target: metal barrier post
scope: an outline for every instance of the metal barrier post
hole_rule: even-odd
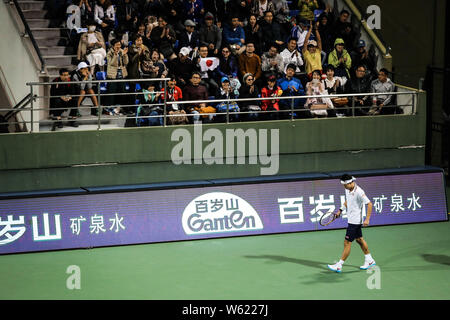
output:
[[[226,123],[229,124],[229,98],[227,101],[227,110],[226,119]]]
[[[355,100],[356,99],[352,98],[352,117],[355,117]]]
[[[294,98],[292,98],[291,103],[291,121],[293,121],[294,117],[294,111],[293,113],[294,107]]]
[[[100,95],[101,83],[98,83],[97,90],[98,99],[97,100],[98,105],[97,108],[97,126],[97,130],[101,130],[101,112],[102,114],[101,102]]]
[[[34,124],[34,98],[33,89],[33,85],[30,85],[30,89],[31,99],[30,104],[31,102],[30,108],[31,112],[30,117],[30,122],[31,126],[30,129],[30,133],[32,133],[34,129],[33,130]]]
[[[163,126],[166,127],[167,125],[167,121],[166,117],[167,113],[167,96],[168,98],[167,91],[167,83],[164,79],[164,104],[163,108],[164,108]]]

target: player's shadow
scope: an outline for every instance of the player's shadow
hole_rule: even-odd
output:
[[[450,256],[444,255],[426,254],[422,254],[422,258],[426,261],[428,262],[450,266]]]

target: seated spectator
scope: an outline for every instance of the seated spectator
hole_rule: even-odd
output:
[[[240,111],[238,104],[234,101],[229,101],[238,98],[234,93],[229,81],[228,77],[223,77],[221,80],[221,86],[215,96],[216,100],[225,100],[215,106],[216,110],[218,113],[228,113],[230,121],[236,121],[239,119],[239,115],[235,113]],[[218,115],[216,119],[220,122],[226,121],[227,117],[225,114],[223,115]]]
[[[150,37],[152,29],[156,26],[157,26],[157,22],[152,23],[148,21],[151,19],[157,19],[154,17],[147,17],[147,22],[144,22],[138,23],[137,29],[133,31],[130,35],[129,39],[135,39],[139,36],[142,37],[143,46],[144,45],[148,48],[152,48],[152,43]]]
[[[177,34],[184,30],[183,22],[187,19],[184,12],[184,5],[182,0],[161,0],[161,12],[160,16],[165,16],[167,23],[173,27]]]
[[[265,11],[264,15],[264,19],[261,20],[257,23],[260,25],[260,29],[263,36],[262,39],[262,51],[267,52],[272,45],[282,46],[284,43],[283,38],[281,33],[281,29],[279,24],[273,20],[273,15],[272,11]]]
[[[314,14],[314,10],[318,9],[319,7],[317,0],[299,0],[298,2],[299,14],[300,18],[309,21],[313,21],[315,17]]]
[[[222,32],[218,26],[214,24],[214,15],[209,12],[205,15],[205,24],[200,26],[199,32],[199,36],[200,44],[208,46],[208,56],[213,56],[217,55],[222,44]]]
[[[179,46],[182,47],[186,47],[192,50],[198,50],[200,42],[200,39],[199,34],[197,30],[195,30],[196,25],[193,21],[188,19],[184,22],[185,27],[185,31],[180,33],[179,40]]]
[[[159,88],[156,81],[148,81],[142,90],[144,98],[142,102],[138,107],[136,113],[136,126],[163,126],[163,117],[161,116],[163,113],[163,109],[160,103],[160,97]]]
[[[89,62],[91,75],[93,75],[97,65],[101,67],[105,66],[106,50],[106,45],[102,33],[98,31],[95,31],[96,27],[95,24],[90,24],[88,27],[88,32],[81,35],[80,41],[78,47],[77,53],[77,57],[78,61],[85,61]]]
[[[265,12],[269,11],[273,13],[275,10],[272,0],[254,0],[251,9],[251,14],[257,15],[256,16],[258,21],[264,17]]]
[[[195,22],[195,23],[199,23],[203,20],[202,18],[205,12],[203,2],[202,0],[184,0],[184,14],[186,18],[191,20]]]
[[[361,65],[356,68],[356,76],[348,80],[345,86],[344,93],[352,94],[369,93],[371,92],[371,81],[370,77],[366,76],[366,67],[363,65]],[[354,107],[354,114],[357,116],[367,115],[369,109],[367,106],[372,106],[372,100],[370,96],[359,96],[355,97],[349,97],[349,106]],[[348,111],[347,115],[353,114],[353,108]]]
[[[257,21],[256,15],[251,15],[249,16],[247,25],[244,28],[245,38],[247,42],[250,42],[254,44],[255,48],[255,53],[261,56],[262,52],[262,40],[263,36],[261,32],[260,27]]]
[[[74,95],[74,86],[70,84],[60,84],[60,82],[70,82],[70,75],[68,70],[62,67],[59,71],[59,77],[55,78],[52,82],[53,83],[50,89],[50,96],[53,96],[50,99],[50,110],[49,112],[53,119],[58,121],[53,123],[51,131],[54,131],[56,127],[61,128],[63,127],[62,117],[61,116],[65,111],[70,110],[69,115],[69,119],[76,119],[77,113],[76,102],[75,98],[72,98],[71,95]],[[73,120],[68,123],[72,126],[77,127],[77,121]]]
[[[109,39],[110,32],[114,30],[114,26],[116,17],[115,14],[115,10],[110,0],[98,0],[94,8],[94,19],[102,33],[105,40]]]
[[[326,69],[325,67],[326,78],[322,80],[325,90],[329,95],[338,94],[344,94],[344,87],[346,83],[347,79],[344,77],[336,77],[334,74],[334,67],[331,65],[327,65]],[[339,97],[335,98],[330,98],[336,110],[336,115],[341,117],[345,115],[346,111],[339,110],[339,108],[346,108],[348,104],[348,98],[344,97]]]
[[[137,3],[132,0],[119,0],[116,6],[116,13],[118,24],[122,30],[126,30],[128,31],[136,29],[137,25],[139,12]]]
[[[296,66],[296,68],[295,73],[299,73],[301,72],[301,68],[304,64],[301,53],[298,51],[297,46],[297,40],[294,38],[290,38],[288,41],[287,46],[280,54],[283,60],[285,67],[284,73],[286,73],[286,69],[289,64],[292,64]]]
[[[317,70],[322,71],[322,58],[321,54],[322,50],[321,38],[317,28],[314,28],[313,27],[312,23],[310,23],[310,27],[306,36],[305,41],[306,46],[303,46],[303,55],[305,63],[305,68],[309,79],[312,79],[312,71]],[[317,41],[313,40],[309,40],[312,32],[314,30],[316,34]]]
[[[255,83],[253,75],[248,73],[243,76],[243,84],[239,91],[239,98],[241,99],[248,98],[252,99],[259,98],[260,93],[259,89]],[[240,102],[241,111],[246,112],[254,111],[252,113],[248,113],[243,115],[243,119],[250,121],[257,120],[259,116],[259,111],[261,111],[260,102],[258,99],[253,101],[244,101]]]
[[[201,76],[200,72],[195,71],[192,75],[190,80],[190,84],[186,85],[183,90],[183,96],[185,101],[203,101],[208,100],[208,92],[205,86],[201,84]],[[190,119],[190,123],[197,123],[200,119],[200,113],[205,114],[214,113],[215,109],[211,107],[207,106],[205,102],[194,104],[183,104],[183,108],[187,114],[194,114]],[[209,118],[209,120],[212,120],[212,114]]]
[[[303,52],[305,41],[305,39],[307,35],[309,30],[307,21],[300,19],[298,19],[298,23],[294,26],[292,28],[290,32],[290,37],[296,39],[297,41],[298,51]]]
[[[166,89],[162,88],[162,93],[161,97],[162,101],[166,100],[167,98],[167,102],[183,101],[182,90],[176,84],[176,76],[172,74],[168,76],[170,80],[167,81],[167,92],[165,95],[165,90]],[[170,125],[184,124],[188,124],[189,122],[186,116],[186,112],[182,109],[181,105],[175,104],[167,104],[167,113],[170,117],[167,117],[167,123]]]
[[[253,0],[229,0],[226,4],[226,11],[229,17],[230,16],[234,16],[238,17],[239,21],[243,22],[244,24],[249,21],[248,20],[249,17],[251,13],[252,4]],[[223,19],[222,22],[226,22]]]
[[[208,13],[212,15],[212,17],[217,17],[217,22],[220,24],[225,18],[227,14],[225,2],[224,0],[208,0],[204,2],[204,8],[206,13],[205,16],[205,22],[208,15]]]
[[[305,92],[300,80],[297,78],[295,78],[295,74],[296,66],[293,64],[289,64],[286,69],[286,76],[282,78],[278,79],[277,84],[281,88],[283,97],[304,96]],[[292,108],[297,109],[302,108],[302,104],[304,104],[304,99],[297,98],[290,100],[288,99],[280,100],[279,105],[281,110],[291,110]],[[308,117],[308,114],[305,115],[305,112],[299,111],[293,112],[298,115],[297,117],[301,118]],[[289,118],[290,112],[285,113],[281,114],[281,118]]]
[[[245,44],[246,43],[245,38],[245,33],[242,27],[241,27],[239,19],[237,15],[231,16],[231,23],[224,26],[223,31],[223,44],[229,45],[233,53],[237,56],[244,52],[246,47]]]
[[[118,39],[114,39],[111,44],[112,45],[111,49],[107,52],[107,80],[114,80],[125,79],[128,75],[127,66],[129,62],[128,51],[128,47],[121,49],[121,43]],[[127,104],[126,102],[127,98],[122,95],[112,95],[104,97],[106,101],[105,105],[118,105]],[[119,93],[125,93],[125,82],[109,82],[108,85],[108,94]],[[123,110],[127,113],[131,113],[132,111],[129,107]]]
[[[255,83],[260,87],[262,73],[261,66],[261,58],[253,52],[255,49],[254,44],[249,42],[246,46],[246,52],[238,56],[239,70],[242,77],[246,74],[250,73],[254,75]]]
[[[192,75],[195,70],[197,70],[196,66],[189,56],[190,52],[189,48],[181,48],[177,58],[169,62],[169,70],[175,75],[177,84],[182,90],[189,83]]]
[[[98,115],[98,105],[96,93],[94,92],[92,84],[92,76],[89,71],[89,66],[84,62],[80,62],[72,76],[72,81],[79,81],[83,82],[74,85],[74,94],[79,96],[76,105],[78,111],[81,104],[86,97],[88,94],[95,108],[91,108],[91,115]]]
[[[310,110],[310,112],[313,117],[317,117],[336,116],[333,104],[330,98],[320,97],[311,97],[306,100],[305,107]],[[313,72],[312,80],[307,83],[306,90],[306,94],[309,96],[319,96],[328,94],[325,90],[323,83],[321,81],[321,73],[318,69]]]
[[[232,55],[231,50],[228,46],[224,46],[222,49],[221,54],[219,58],[219,64],[217,68],[218,78],[219,76],[221,80],[224,76],[230,79],[237,79],[239,75],[238,65],[238,61],[234,55]]]
[[[264,111],[277,111],[277,112],[269,112],[262,114],[264,119],[269,120],[279,120],[279,114],[278,112],[280,110],[279,103],[279,99],[272,99],[270,100],[262,100],[261,105],[261,109]],[[270,97],[278,97],[282,96],[283,92],[277,84],[277,79],[275,75],[271,75],[267,80],[267,85],[261,89],[261,98]]]
[[[350,69],[352,64],[352,60],[349,54],[345,48],[345,43],[341,38],[336,39],[334,46],[336,48],[329,54],[328,59],[328,64],[332,65],[335,69],[335,76],[342,77],[350,78]]]
[[[176,34],[172,26],[167,23],[166,17],[162,16],[158,18],[158,26],[154,27],[151,33],[151,39],[154,45],[154,47],[158,48],[165,58],[169,60],[172,60],[176,58],[176,55],[174,51],[174,46],[176,39]]]
[[[208,47],[204,45],[201,45],[198,52],[200,57],[197,58],[197,67],[200,71],[202,79],[202,84],[204,84],[207,88],[210,96],[213,96],[217,91],[219,87],[215,79],[217,79],[217,68],[219,64],[219,59],[216,57],[208,57]]]
[[[377,107],[369,109],[369,114],[375,115],[378,114],[384,114],[382,115],[391,114],[402,113],[403,110],[398,107],[391,106],[393,96],[385,93],[394,92],[395,90],[395,85],[388,77],[388,69],[382,68],[378,73],[378,79],[372,81],[371,86],[371,93],[384,93],[376,96],[372,96],[373,105]]]
[[[140,74],[151,70],[147,70],[149,63],[151,60],[151,56],[149,48],[143,44],[143,40],[142,36],[138,34],[135,37],[133,44],[129,47],[128,54],[129,58],[129,62],[127,66],[128,76],[131,79],[140,79],[142,75]]]
[[[369,51],[367,50],[365,40],[359,40],[356,50],[350,53],[351,58],[353,67],[351,69],[351,77],[355,76],[355,67],[362,64],[366,66],[367,73],[374,81],[377,73],[376,70],[376,58],[370,55]]]
[[[282,56],[278,53],[278,49],[276,45],[271,45],[269,49],[269,51],[264,53],[261,58],[262,62],[261,69],[265,78],[267,78],[269,74],[274,74],[278,77],[277,78],[282,76],[284,71],[284,64]]]

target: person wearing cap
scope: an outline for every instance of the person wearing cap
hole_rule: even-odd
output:
[[[168,62],[168,68],[174,75],[176,79],[178,85],[182,90],[190,82],[191,76],[194,71],[198,69],[190,58],[190,50],[185,47],[180,49],[177,58]]]
[[[362,235],[362,227],[367,227],[369,224],[373,206],[363,189],[355,183],[356,178],[345,173],[341,178],[340,181],[345,190],[345,202],[335,214],[338,218],[345,210],[348,224],[344,241],[344,249],[340,259],[337,263],[328,266],[329,269],[338,273],[342,272],[342,268],[345,261],[348,257],[350,253],[352,242],[356,240],[364,254],[365,259],[364,264],[359,268],[362,270],[366,270],[376,265],[375,261],[372,257],[367,244]],[[367,205],[367,213],[365,219],[363,207]]]
[[[375,79],[377,73],[376,70],[376,62],[375,58],[370,55],[367,49],[366,43],[363,39],[359,39],[356,50],[352,51],[350,54],[352,61],[351,76],[352,77],[356,75],[355,71],[357,66],[363,64],[366,66],[368,75]]]
[[[92,82],[92,76],[89,70],[89,65],[84,62],[80,62],[77,66],[76,70],[72,75],[72,81],[81,81],[81,83],[75,85],[75,94],[79,96],[77,102],[77,109],[79,110],[80,105],[86,97],[86,94],[88,94],[93,104],[96,108],[91,108],[91,115],[97,115],[98,111],[98,107],[97,96],[96,92],[94,92]]]
[[[239,119],[239,115],[235,113],[240,111],[238,104],[234,101],[229,101],[237,98],[230,84],[230,79],[226,76],[221,78],[221,86],[218,90],[215,96],[215,99],[220,100],[225,100],[220,103],[215,107],[218,113],[227,113],[228,108],[229,117],[230,121],[235,121]],[[226,115],[218,115],[216,119],[220,122],[226,121]]]
[[[192,20],[188,19],[184,22],[185,30],[180,34],[179,39],[179,46],[182,47],[186,47],[192,50],[198,50],[198,48],[200,43],[200,39],[199,34],[197,30],[195,30],[196,24]]]
[[[306,36],[305,41],[306,46],[303,46],[303,55],[305,63],[305,69],[309,79],[313,78],[312,77],[312,73],[314,70],[318,70],[322,71],[322,47],[320,34],[317,28],[318,23],[316,23],[314,28],[312,22],[310,22],[310,27]],[[310,40],[311,34],[314,29],[315,35],[317,40]]]
[[[334,47],[335,49],[329,54],[328,59],[328,64],[333,65],[335,69],[335,76],[342,77],[350,78],[350,69],[352,65],[352,60],[350,55],[345,48],[345,43],[343,39],[339,38],[335,39]]]
[[[222,32],[218,26],[214,24],[214,15],[209,12],[205,16],[205,23],[200,26],[199,32],[199,36],[200,44],[208,46],[208,55],[213,56],[217,55],[222,44]]]

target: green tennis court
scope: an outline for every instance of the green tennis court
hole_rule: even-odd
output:
[[[345,230],[338,230],[204,240],[63,251],[7,255],[0,256],[0,280],[3,288],[0,292],[0,299],[220,299],[417,299],[450,299],[450,223],[446,222],[389,226],[365,228],[364,235],[380,269],[372,274],[358,269],[363,262],[363,255],[358,245],[354,242],[351,254],[340,275],[329,271],[326,266],[340,257]],[[80,289],[69,290],[65,285],[69,275],[65,272],[70,264],[80,267]],[[378,287],[368,286],[368,281]]]

